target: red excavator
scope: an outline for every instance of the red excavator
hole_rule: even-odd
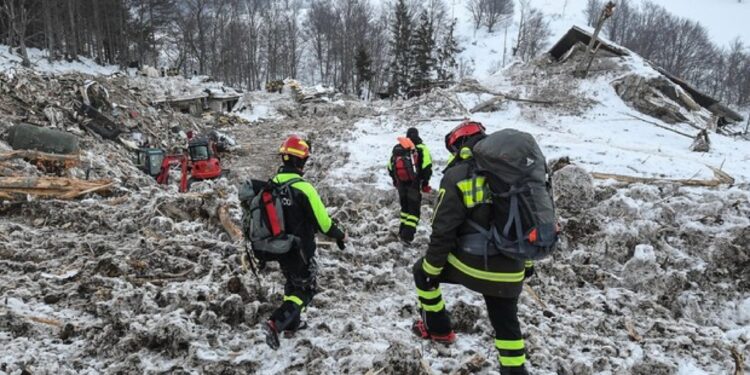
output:
[[[227,172],[221,168],[220,162],[213,142],[204,138],[192,138],[192,134],[189,134],[188,151],[181,154],[166,155],[162,149],[144,148],[137,151],[136,163],[142,171],[156,178],[158,184],[169,184],[169,172],[174,167],[181,168],[180,192],[187,192],[192,181],[219,178]]]

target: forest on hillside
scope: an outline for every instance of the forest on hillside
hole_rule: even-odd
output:
[[[0,7],[0,40],[25,57],[27,47],[46,49],[50,60],[74,60],[81,56],[90,57],[102,64],[115,64],[123,67],[147,65],[175,69],[187,76],[197,74],[208,75],[234,86],[249,90],[263,89],[267,82],[288,78],[301,79],[309,83],[331,86],[342,92],[357,94],[376,92],[400,97],[418,95],[436,86],[446,86],[472,73],[472,63],[459,55],[462,47],[455,33],[457,23],[444,0],[415,1],[411,0],[376,1],[368,0],[62,0],[6,0]],[[709,39],[707,29],[697,22],[675,16],[655,2],[636,3],[628,0],[619,0],[613,17],[605,25],[604,35],[732,105],[742,107],[750,105],[750,51],[739,39],[727,48],[718,47]],[[528,0],[466,0],[460,5],[469,11],[474,28],[494,32],[513,30],[508,48],[516,59],[527,61],[538,56],[549,46],[551,32],[543,10],[533,8]],[[604,0],[589,0],[585,15],[592,26],[603,8]]]

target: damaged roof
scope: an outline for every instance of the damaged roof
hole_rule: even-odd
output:
[[[672,82],[686,91],[698,104],[726,122],[739,122],[744,121],[744,117],[716,99],[700,91],[689,83],[658,66],[651,61],[645,60],[656,70]],[[578,26],[573,26],[548,52],[556,61],[560,61],[564,60],[574,47],[580,43],[587,45],[589,44],[593,35],[591,31]],[[609,41],[599,38],[598,50],[604,50],[616,56],[626,56],[631,54],[632,52],[625,48]]]
[[[557,60],[559,60],[574,46],[578,43],[582,43],[586,45],[590,43],[592,37],[592,33],[578,26],[574,26],[550,49],[549,54]],[[617,56],[625,56],[629,54],[627,50],[619,46],[599,38],[599,50],[605,50]]]

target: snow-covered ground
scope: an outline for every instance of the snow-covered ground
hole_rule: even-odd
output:
[[[41,72],[57,74],[79,72],[94,75],[107,75],[112,74],[118,71],[119,67],[113,65],[107,66],[103,66],[88,58],[83,57],[79,57],[77,61],[68,62],[66,61],[55,61],[51,63],[48,61],[46,51],[41,50],[34,48],[28,48],[29,59],[33,69]],[[8,46],[0,44],[0,72],[4,72],[9,73],[16,69],[20,68],[22,59],[19,54],[9,52]]]

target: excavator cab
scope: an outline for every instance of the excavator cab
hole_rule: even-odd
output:
[[[144,148],[136,151],[135,163],[139,170],[153,177],[157,177],[161,173],[162,163],[165,157],[165,153],[162,149],[148,148]]]
[[[222,174],[222,169],[220,165],[219,159],[216,155],[214,148],[213,142],[203,138],[191,139],[188,145],[188,150],[192,166],[191,171],[191,180],[201,180],[219,178]]]
[[[210,145],[209,141],[202,139],[196,139],[190,141],[189,145],[189,149],[190,157],[192,162],[209,160],[213,155]]]

